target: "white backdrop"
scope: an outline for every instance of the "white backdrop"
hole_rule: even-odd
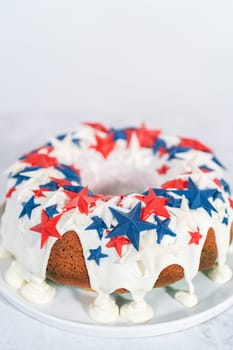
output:
[[[101,118],[115,120],[155,118],[160,124],[161,119],[174,124],[171,119],[185,120],[200,117],[212,120],[232,118],[233,102],[233,71],[232,67],[233,55],[233,1],[199,0],[117,0],[88,0],[84,1],[56,0],[26,1],[9,0],[0,2],[0,99],[0,115],[21,115],[27,113],[33,115],[70,115],[85,118]]]
[[[48,136],[73,129],[81,120],[88,120],[106,122],[110,125],[139,125],[143,119],[150,126],[163,128],[169,133],[199,138],[217,150],[218,156],[227,164],[231,174],[233,174],[233,37],[233,0],[116,0],[46,0],[34,1],[0,0],[0,171],[4,170],[23,152],[43,142]],[[5,188],[5,181],[1,175],[0,188],[1,199]],[[4,322],[1,326],[5,333]]]

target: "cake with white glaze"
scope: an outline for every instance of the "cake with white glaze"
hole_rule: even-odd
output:
[[[55,289],[46,283],[46,278],[64,284],[92,290],[98,293],[95,302],[89,306],[90,316],[98,322],[114,322],[119,315],[135,323],[145,322],[153,317],[153,309],[144,301],[144,296],[154,287],[166,286],[182,278],[187,282],[187,290],[177,292],[175,298],[188,307],[194,306],[198,301],[193,282],[199,270],[208,270],[209,277],[220,284],[231,280],[232,272],[226,261],[230,243],[233,212],[233,203],[224,168],[211,149],[200,142],[192,139],[166,135],[159,130],[149,129],[144,125],[139,128],[114,129],[95,123],[86,123],[76,131],[55,137],[48,143],[24,155],[9,170],[8,187],[2,215],[0,256],[5,257],[10,253],[14,260],[5,274],[6,281],[20,292],[29,302],[48,303],[55,294]],[[109,294],[115,292],[120,293],[130,291],[133,301],[119,308]]]

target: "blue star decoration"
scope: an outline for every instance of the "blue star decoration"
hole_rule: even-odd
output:
[[[219,160],[216,156],[213,156],[212,159],[212,161],[222,168],[225,169],[227,169],[225,167]]]
[[[182,153],[187,152],[192,149],[191,148],[191,147],[175,146],[173,146],[168,149],[169,154],[168,161],[173,160],[171,159],[176,159],[178,158],[179,160],[179,157],[177,157],[177,153]]]
[[[170,191],[174,193],[181,196],[184,195],[187,200],[188,200],[188,204],[190,209],[195,209],[202,208],[211,216],[212,216],[212,212],[210,211],[214,211],[217,212],[217,211],[213,205],[209,202],[209,198],[213,198],[214,199],[219,198],[218,193],[219,192],[216,188],[214,189],[208,189],[202,190],[198,188],[191,178],[189,178],[188,181],[188,189],[182,190],[172,190]]]
[[[219,199],[224,202],[225,202],[225,201],[221,192],[217,191],[215,191],[217,192],[213,194],[213,198],[215,202],[216,199]]]
[[[141,220],[141,202],[140,202],[128,212],[120,211],[110,207],[109,208],[113,215],[117,219],[118,225],[108,234],[108,238],[122,236],[126,236],[130,241],[136,250],[139,250],[139,246],[140,232],[142,231],[155,229],[155,224],[154,224]]]
[[[208,172],[212,172],[213,170],[213,169],[204,164],[200,166],[199,165],[199,169],[205,172],[205,171]]]
[[[27,202],[23,202],[23,204],[22,202],[23,208],[19,216],[19,218],[21,218],[26,215],[27,215],[30,220],[33,209],[39,206],[40,206],[40,204],[36,204],[34,201],[34,197],[32,196]]]
[[[96,264],[98,265],[100,264],[100,260],[103,258],[109,257],[107,256],[109,255],[102,253],[102,249],[100,245],[99,247],[95,249],[91,249],[89,250],[90,254],[88,258],[86,259],[89,260],[95,260]]]
[[[56,138],[56,139],[60,141],[64,140],[67,135],[68,134],[59,134],[61,135],[57,135]]]
[[[98,234],[100,240],[101,238],[102,240],[104,230],[108,228],[107,227],[104,221],[98,216],[94,216],[91,218],[93,222],[87,227],[86,226],[85,230],[96,230]]]
[[[113,137],[114,141],[117,141],[119,139],[126,140],[127,138],[125,131],[125,129],[120,129],[110,128],[110,133],[113,133]]]
[[[229,184],[223,179],[221,179],[219,180],[224,189],[224,191],[228,193],[230,196],[231,194],[231,192]]]
[[[78,146],[80,146],[80,140],[79,138],[73,137],[71,140],[73,144],[74,144]],[[56,139],[60,141],[62,141],[69,135],[67,134],[62,134],[57,136],[56,135]],[[51,143],[50,144],[51,146]]]
[[[72,138],[72,143],[77,146],[80,147],[80,142],[82,141],[78,138]]]
[[[176,233],[172,231],[169,227],[169,226],[171,219],[169,219],[161,220],[158,216],[154,216],[154,218],[156,222],[157,239],[157,243],[160,244],[162,239],[165,236],[163,235],[168,235],[174,237],[176,237]]]
[[[36,171],[42,168],[40,167],[42,166],[34,166],[30,167],[26,167],[20,172],[22,173]]]
[[[209,198],[215,196],[217,191],[217,189],[212,189],[200,190],[196,185],[191,178],[189,178],[188,183],[188,190],[180,191],[176,191],[178,192],[182,192],[188,200],[189,204],[189,208],[192,209],[202,208],[206,210],[209,215],[212,216],[211,210],[217,212],[217,211],[213,205],[209,202]]]
[[[79,193],[83,188],[83,186],[66,185],[64,185],[63,188],[68,191],[73,192]]]
[[[10,177],[17,179],[16,180],[16,184],[15,182],[14,186],[18,186],[19,185],[25,181],[29,179],[30,179],[30,177],[25,175],[20,174],[22,173],[18,173]]]
[[[153,147],[153,153],[156,154],[160,148],[163,148],[167,150],[167,146],[165,141],[161,139],[157,138],[159,139],[156,139],[156,140]]]
[[[10,174],[9,177],[17,179],[16,180],[16,182],[14,186],[20,185],[23,182],[31,178],[23,173],[25,173],[35,171],[41,168],[42,167],[35,166],[37,167],[26,167],[22,170],[21,171],[14,175]]]
[[[59,211],[57,209],[57,204],[53,205],[52,205],[46,208],[45,207],[45,211],[49,219],[53,218],[55,216],[53,215],[59,214]]]
[[[228,217],[224,217],[222,221],[222,224],[228,225],[229,219],[228,221]]]
[[[59,184],[55,181],[50,181],[50,182],[40,185],[39,187],[46,190],[51,191],[55,191],[59,188]]]
[[[168,197],[169,199],[166,204],[167,205],[171,207],[178,208],[180,208],[181,207],[182,199],[178,198],[175,198],[171,196]]]
[[[75,169],[74,169],[70,166],[63,164],[58,165],[60,166],[56,166],[56,169],[60,171],[65,177],[65,179],[69,180],[70,181],[74,181],[78,183],[80,183],[80,179],[81,180],[79,175]]]
[[[211,216],[212,216],[212,212],[210,211],[214,211],[217,212],[216,208],[209,202],[209,198],[213,197],[213,200],[219,199],[223,200],[223,198],[221,194],[216,188],[212,189],[208,189],[202,190],[198,188],[191,178],[189,178],[188,181],[188,188],[183,190],[171,190],[157,189],[153,189],[156,194],[159,195],[166,197],[169,197],[173,198],[167,202],[168,205],[171,206],[175,207],[179,207],[180,205],[179,201],[178,201],[171,196],[172,192],[173,193],[181,197],[183,194],[188,201],[188,204],[190,209],[195,209],[202,208]]]

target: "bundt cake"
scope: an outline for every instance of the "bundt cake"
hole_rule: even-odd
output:
[[[5,274],[5,280],[31,302],[44,303],[49,302],[55,294],[55,288],[44,281],[48,279],[57,283],[95,291],[97,296],[89,309],[91,318],[99,322],[114,322],[119,314],[119,307],[111,297],[111,293],[130,292],[133,300],[120,308],[121,316],[135,323],[145,322],[153,317],[153,310],[144,300],[145,294],[154,287],[165,287],[183,278],[187,283],[187,291],[177,291],[175,298],[190,308],[199,302],[192,281],[199,271],[208,270],[208,276],[216,282],[225,283],[231,279],[232,271],[226,262],[228,249],[232,239],[233,203],[223,166],[209,147],[194,139],[166,135],[160,130],[147,128],[143,123],[140,128],[132,127],[122,129],[110,128],[98,123],[84,123],[77,131],[55,137],[46,144],[22,156],[10,169],[6,200],[2,209],[0,256],[4,258],[10,253],[14,259]]]

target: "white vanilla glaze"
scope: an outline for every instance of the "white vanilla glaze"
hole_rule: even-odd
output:
[[[11,264],[10,266],[5,273],[5,276],[4,276],[7,283],[12,287],[18,289],[20,289],[23,285],[25,278],[25,273],[20,263],[16,260],[14,260]]]
[[[119,315],[119,308],[116,304],[115,302],[109,295],[99,291],[97,296],[93,303],[92,302],[89,306],[89,313],[92,318],[93,319],[98,322],[103,323],[111,323],[117,320]]]
[[[193,308],[192,307],[198,304],[198,298],[196,294],[185,291],[179,291],[175,293],[175,299],[185,306],[189,308]]]
[[[151,306],[145,302],[144,298],[145,294],[143,291],[138,290],[132,294],[133,300],[133,301],[123,305],[120,309],[120,315],[125,319],[131,322],[136,324],[139,323],[144,323],[148,321],[153,318],[154,314],[154,312]]]
[[[208,276],[215,282],[219,284],[223,284],[229,281],[232,277],[232,271],[228,265],[224,264],[222,265],[216,264],[213,269],[208,272]]]
[[[45,281],[35,277],[34,277],[30,279],[30,281],[23,285],[22,286],[20,290],[20,294],[28,301],[37,304],[46,304],[50,302],[54,297],[56,292],[55,288],[46,283]]]
[[[100,198],[93,207],[89,207],[88,215],[82,213],[76,208],[63,213],[56,226],[60,236],[73,229],[80,238],[92,290],[98,291],[98,297],[90,307],[90,314],[98,322],[113,322],[119,314],[118,306],[109,298],[109,294],[120,288],[125,288],[132,294],[133,302],[123,306],[120,312],[122,316],[133,322],[145,322],[153,317],[153,312],[144,300],[144,295],[153,288],[155,282],[163,269],[173,264],[182,265],[189,292],[179,291],[175,298],[188,307],[197,304],[197,297],[192,289],[192,281],[198,272],[201,253],[210,227],[214,230],[218,253],[217,266],[209,275],[213,280],[225,282],[231,278],[231,269],[225,264],[229,247],[230,231],[233,215],[228,199],[229,195],[214,183],[214,179],[225,179],[225,172],[213,159],[213,154],[196,150],[180,153],[168,163],[167,156],[159,156],[147,147],[141,147],[134,133],[129,144],[124,140],[120,139],[115,142],[115,146],[107,158],[89,146],[95,144],[95,135],[106,136],[103,131],[99,132],[88,126],[84,126],[74,133],[67,135],[63,140],[51,139],[53,149],[49,156],[56,157],[58,162],[79,168],[82,179],[82,185],[87,185],[95,193],[126,193],[119,207],[120,195],[115,195],[107,201]],[[63,179],[64,175],[53,166],[21,174],[31,177],[21,183],[7,200],[1,224],[2,244],[16,259],[25,272],[24,280],[28,281],[21,289],[22,296],[33,302],[50,300],[55,293],[43,282],[46,277],[46,269],[51,249],[58,238],[49,237],[44,247],[40,249],[41,234],[29,230],[41,222],[41,211],[49,206],[57,204],[57,209],[60,213],[69,199],[62,188],[49,192],[44,192],[44,197],[35,198],[35,202],[41,205],[32,210],[30,220],[26,215],[19,219],[22,208],[22,202],[27,202],[32,195],[32,190],[39,189],[40,185],[51,181],[51,177]],[[190,177],[199,189],[218,188],[224,200],[209,198],[209,202],[218,210],[210,215],[202,208],[191,210],[188,205],[188,200],[182,195],[180,208],[165,206],[171,218],[169,228],[176,233],[176,237],[165,235],[160,244],[156,242],[156,230],[141,231],[139,252],[131,244],[123,245],[121,258],[115,248],[106,248],[109,239],[105,231],[101,241],[96,230],[85,230],[92,222],[92,216],[99,216],[106,223],[107,227],[116,226],[117,222],[109,208],[110,207],[126,213],[139,203],[137,196],[150,187],[159,189],[162,184],[176,178],[186,180]],[[90,250],[101,246],[102,253],[107,254],[107,258],[101,259],[99,265],[93,260],[89,260]],[[189,244],[190,238],[189,232],[194,231],[199,227],[202,237],[198,244]],[[179,144],[179,137],[171,137],[161,134],[159,137],[166,141],[168,148]],[[19,160],[10,169],[12,176],[30,165]],[[169,164],[166,174],[158,174],[157,169]],[[203,164],[214,170],[204,173],[199,169]],[[15,178],[9,178],[8,190],[15,185]],[[72,138],[80,138],[79,147],[72,142]],[[145,220],[154,224],[154,213]],[[143,296],[139,302],[136,296],[139,291]],[[228,223],[222,223],[227,211]],[[46,149],[41,149],[39,153],[46,154]],[[11,279],[9,275],[7,280],[9,284]],[[177,196],[171,191],[172,197]],[[77,182],[72,183],[77,187]],[[40,300],[39,294],[43,295]]]

